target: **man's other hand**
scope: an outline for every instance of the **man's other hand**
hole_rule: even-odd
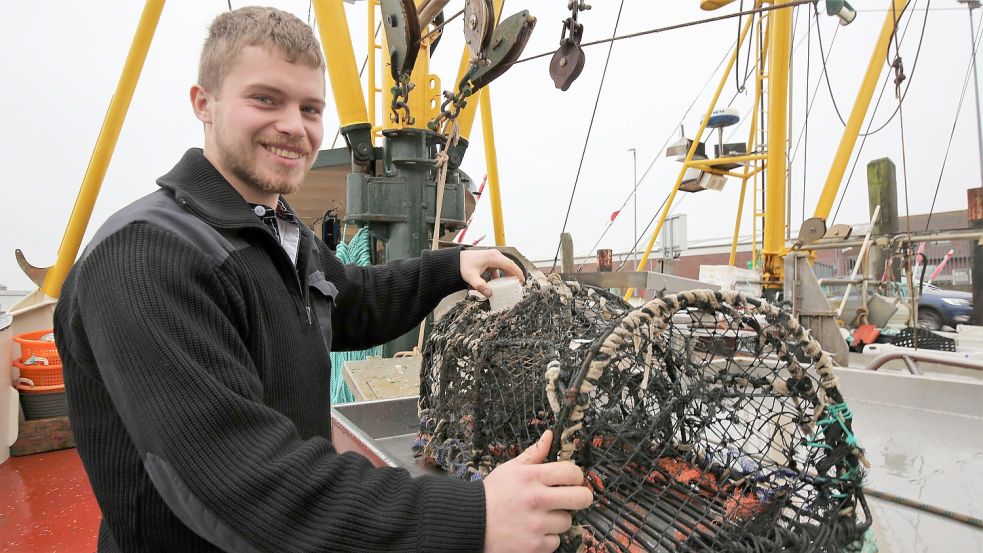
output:
[[[540,440],[517,457],[493,470],[484,481],[486,505],[485,553],[551,553],[559,547],[561,534],[572,526],[571,511],[587,508],[593,502],[593,493],[583,485],[583,472],[572,462],[557,462],[541,464],[546,458],[552,441],[552,431],[547,431]]]
[[[492,291],[481,275],[486,272],[490,273],[493,278],[497,278],[504,270],[506,274],[517,277],[523,284],[525,280],[522,270],[518,266],[499,251],[492,249],[485,250],[462,250],[460,258],[460,269],[462,278],[471,287],[487,297],[492,296]]]

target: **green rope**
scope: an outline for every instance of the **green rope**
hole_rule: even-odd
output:
[[[826,409],[828,417],[818,421],[817,425],[816,440],[808,442],[808,446],[829,449],[833,449],[829,445],[818,441],[825,427],[835,423],[839,425],[843,431],[845,436],[845,440],[848,445],[855,447],[858,445],[858,441],[845,422],[852,419],[852,412],[845,403],[837,403],[835,404],[827,404]]]
[[[335,352],[330,353],[332,369],[331,374],[331,390],[330,394],[332,404],[350,403],[354,401],[354,397],[343,377],[344,362],[363,360],[370,356],[382,356],[382,347],[378,346],[367,350],[357,351]],[[340,242],[337,248],[336,255],[342,263],[360,266],[368,266],[371,262],[371,241],[368,227],[362,227],[348,243]]]
[[[813,440],[805,442],[807,446],[820,449],[833,450],[833,446],[823,442],[826,427],[835,424],[839,425],[844,434],[846,444],[852,447],[858,447],[858,440],[847,425],[847,421],[852,420],[852,412],[844,401],[844,403],[826,404],[825,409],[828,416],[817,422],[816,433]],[[842,470],[837,476],[830,478],[820,476],[817,481],[826,483],[847,484],[854,481],[859,473],[860,467],[855,465],[846,470]],[[831,493],[832,497],[840,499],[847,498],[851,494],[843,493]]]

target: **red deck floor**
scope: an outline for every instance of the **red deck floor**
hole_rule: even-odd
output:
[[[65,450],[12,458],[0,465],[0,552],[60,553],[91,552],[95,550],[101,514],[76,450]]]

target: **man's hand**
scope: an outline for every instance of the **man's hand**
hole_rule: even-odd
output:
[[[501,271],[516,277],[523,283],[525,282],[522,270],[512,261],[497,250],[489,249],[487,250],[462,250],[460,258],[460,269],[462,278],[474,289],[487,297],[492,296],[492,290],[480,275],[487,271],[495,278],[499,277]]]
[[[593,493],[583,484],[583,472],[572,462],[558,462],[542,464],[548,454],[552,440],[552,431],[547,431],[540,440],[517,457],[493,470],[484,481],[486,505],[485,553],[509,553],[514,552],[551,553],[559,547],[561,535],[572,525],[571,511],[588,507],[593,502]]]

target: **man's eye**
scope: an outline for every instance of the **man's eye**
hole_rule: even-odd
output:
[[[321,109],[317,107],[306,107],[301,110],[305,112],[306,113],[316,115],[320,115],[321,113]]]
[[[261,103],[268,104],[272,104],[273,102],[272,98],[268,96],[262,95],[254,95],[252,98],[256,101]]]

